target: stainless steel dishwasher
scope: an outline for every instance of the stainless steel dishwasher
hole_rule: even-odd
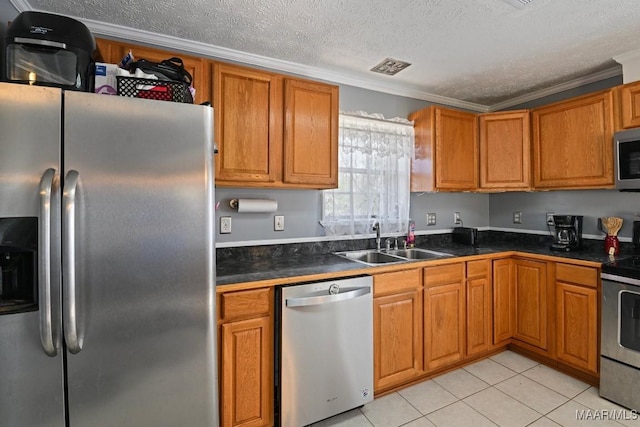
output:
[[[372,278],[367,276],[283,287],[279,289],[280,317],[280,341],[278,387],[280,425],[286,427],[298,427],[310,424],[362,405],[373,400],[373,319]]]

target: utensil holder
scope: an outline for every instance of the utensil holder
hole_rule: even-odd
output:
[[[618,237],[613,235],[607,235],[604,241],[605,245],[605,253],[609,255],[613,255],[616,256],[619,254],[620,250],[620,243]]]

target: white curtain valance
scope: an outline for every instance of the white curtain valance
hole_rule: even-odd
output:
[[[382,233],[403,233],[407,231],[409,216],[409,193],[411,161],[414,151],[414,130],[411,121],[399,118],[386,121],[382,115],[360,112],[340,113],[339,146],[339,188],[323,191],[323,219],[320,223],[325,227],[326,235],[355,235],[370,234],[372,225],[379,221]]]

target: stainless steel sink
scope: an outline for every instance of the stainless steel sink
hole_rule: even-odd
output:
[[[449,257],[453,255],[445,253],[424,249],[414,248],[407,249],[393,250],[386,253],[396,256],[413,260],[426,260],[435,259],[443,257]]]
[[[336,252],[335,254],[355,261],[370,265],[388,264],[406,262],[407,259],[373,250],[364,250],[360,251],[354,251]]]
[[[336,252],[335,254],[342,257],[365,264],[370,265],[390,264],[399,263],[415,260],[427,260],[453,256],[445,253],[423,249],[415,248],[406,249],[386,251],[368,250]]]

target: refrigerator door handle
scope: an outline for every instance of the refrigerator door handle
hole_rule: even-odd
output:
[[[76,288],[75,253],[75,225],[76,203],[76,196],[79,177],[79,173],[74,170],[70,170],[66,175],[63,194],[63,252],[64,261],[63,266],[64,288],[64,311],[63,315],[64,319],[64,334],[68,349],[73,354],[79,353],[82,349],[82,341],[78,338],[77,325]]]
[[[56,172],[53,168],[49,168],[44,173],[39,184],[40,204],[39,232],[40,250],[38,273],[38,300],[40,315],[40,338],[42,346],[46,354],[52,357],[57,355],[57,349],[54,341],[52,319],[52,304],[51,300],[52,286],[51,263],[51,224],[53,183],[55,178]]]

